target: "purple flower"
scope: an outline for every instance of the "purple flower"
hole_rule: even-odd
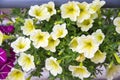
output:
[[[0,79],[5,79],[6,78],[8,74],[11,70],[14,65],[13,62],[8,61],[8,62],[3,65],[0,69]]]
[[[0,26],[0,30],[2,33],[9,34],[13,32],[14,30],[14,26],[10,25],[9,26],[1,25]]]
[[[0,65],[2,65],[7,61],[7,57],[6,52],[4,49],[0,48]]]
[[[10,48],[10,57],[7,57],[7,60],[5,64],[4,62],[4,64],[0,66],[0,80],[3,79],[5,79],[6,78],[8,74],[14,66],[14,63],[16,59],[15,56],[15,51],[14,53],[12,48]]]

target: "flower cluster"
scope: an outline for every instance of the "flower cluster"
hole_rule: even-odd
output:
[[[119,16],[115,18],[111,19],[111,17],[106,17],[105,11],[100,8],[104,6],[105,2],[106,1],[94,0],[90,3],[84,2],[70,1],[61,5],[60,8],[55,6],[54,2],[49,2],[41,5],[37,5],[31,6],[29,10],[26,9],[21,11],[18,10],[19,16],[14,17],[14,22],[11,18],[11,23],[4,25],[0,25],[0,79],[13,80],[36,80],[36,79],[40,80],[44,80],[48,78],[50,80],[56,80],[56,78],[60,78],[62,80],[77,80],[86,78],[90,80],[96,77],[97,73],[103,72],[97,68],[103,66],[106,68],[106,79],[111,80],[119,74],[120,66],[120,59],[119,55],[120,51],[120,44],[119,40],[120,32],[120,18]],[[47,73],[47,78],[43,79],[41,78],[45,77],[44,71],[48,72]],[[12,14],[18,15],[16,14],[17,10],[15,9]],[[42,69],[44,72],[40,73]]]

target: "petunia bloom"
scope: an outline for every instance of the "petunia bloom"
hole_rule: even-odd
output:
[[[0,30],[0,47],[2,45],[3,39],[4,37],[2,32]]]
[[[107,80],[112,80],[117,77],[119,76],[120,72],[120,65],[116,65],[112,64],[113,65],[109,65],[106,72],[106,76]]]
[[[91,14],[96,13],[99,9],[100,11],[100,9],[105,3],[105,1],[96,0],[92,0],[94,1],[90,4],[89,11]]]
[[[8,75],[8,74],[14,66],[15,58],[15,54],[12,49],[11,47],[10,52],[10,57],[7,57],[7,61],[3,64],[0,64],[0,79],[5,79]]]
[[[21,27],[21,31],[22,30],[24,35],[28,35],[27,36],[31,34],[35,29],[33,22],[33,20],[31,19],[25,19],[25,21],[24,26]]]
[[[24,53],[21,53],[19,58],[18,59],[18,63],[21,67],[22,65],[22,69],[27,72],[28,71],[32,69],[35,69],[34,58],[32,55]]]
[[[77,21],[77,26],[81,28],[82,31],[87,31],[91,28],[92,28],[94,20],[93,22],[93,20],[89,18],[90,19],[86,19],[82,22]]]
[[[59,24],[55,25],[52,30],[54,31],[51,33],[51,34],[54,40],[55,39],[59,38],[63,38],[68,34],[68,30],[66,28],[66,23],[62,24],[61,25]]]
[[[80,37],[80,44],[79,49],[79,53],[84,53],[84,56],[88,58],[92,58],[97,50],[99,49],[99,46],[96,41],[94,37],[90,35],[87,36],[83,35]]]
[[[48,2],[48,4],[43,4],[43,7],[44,5],[47,9],[50,15],[50,17],[48,17],[48,21],[52,15],[56,14],[56,11],[54,2],[50,1],[52,2]]]
[[[48,39],[48,46],[44,48],[47,50],[51,50],[49,51],[54,52],[56,51],[56,46],[58,46],[60,42],[60,40],[58,39],[54,40],[52,36],[51,35]]]
[[[60,10],[61,10],[61,14],[62,18],[70,18],[71,21],[76,21],[78,16],[79,16],[80,11],[78,6],[76,2],[74,1],[70,2],[69,2],[61,5]]]
[[[78,2],[77,4],[80,10],[79,16],[77,18],[77,22],[81,23],[82,22],[86,19],[89,19],[90,17],[89,8],[89,4],[85,2],[80,3]]]
[[[37,48],[43,47],[47,47],[48,43],[49,33],[47,32],[43,32],[39,29],[35,30],[30,36],[30,38],[33,42],[34,47]]]
[[[30,47],[30,43],[31,43],[30,39],[24,37],[21,37],[17,38],[13,43],[12,41],[11,46],[16,53],[24,52],[25,51],[29,49]]]
[[[53,76],[57,76],[55,75],[60,74],[62,73],[62,69],[58,62],[56,61],[57,59],[53,57],[49,57],[51,58],[47,58],[45,62],[45,68],[50,71]]]
[[[94,31],[92,34],[94,36],[97,43],[100,44],[102,43],[105,37],[105,36],[101,29],[97,29],[95,33]]]
[[[25,77],[24,73],[20,70],[16,69],[12,69],[12,70],[8,75],[6,79],[7,80],[25,80]]]
[[[36,6],[31,6],[31,7],[28,13],[29,13],[29,15],[38,19],[39,20],[45,20],[49,18],[50,16],[50,14],[45,6],[41,5],[42,6],[34,5]]]
[[[97,64],[99,63],[103,63],[105,61],[106,57],[106,53],[105,52],[101,52],[99,49],[95,54],[93,58],[91,58],[91,61]]]
[[[7,60],[7,55],[5,50],[1,48],[0,49],[0,65],[6,62]]]
[[[72,75],[81,79],[82,80],[84,79],[82,78],[88,78],[90,76],[90,72],[88,71],[86,67],[82,66],[74,66],[70,65],[69,68],[70,71],[72,71]]]
[[[79,51],[79,44],[80,46],[79,41],[79,37],[74,37],[71,41],[69,45],[70,49],[72,49],[72,51],[77,51],[75,52]]]
[[[5,34],[9,34],[13,32],[14,30],[14,26],[10,25],[6,26],[7,25],[0,25],[0,31]]]

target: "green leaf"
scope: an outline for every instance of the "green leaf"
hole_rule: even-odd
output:
[[[114,52],[114,56],[117,62],[120,64],[120,57],[115,53]]]

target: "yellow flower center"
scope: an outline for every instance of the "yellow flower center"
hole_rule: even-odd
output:
[[[84,74],[85,72],[86,71],[82,68],[77,68],[74,70],[76,72],[74,73],[81,74],[79,73]]]
[[[26,24],[27,29],[30,31],[34,29],[34,26],[29,20]]]
[[[100,42],[103,38],[101,35],[98,35],[97,38]]]
[[[36,16],[41,16],[41,14],[42,14],[40,10],[36,9],[35,10],[34,12]]]
[[[54,10],[50,7],[48,7],[47,6],[48,12],[52,13],[53,11]]]
[[[40,34],[37,36],[37,40],[42,42],[44,40],[44,36]]]
[[[58,68],[58,66],[55,61],[51,60],[51,65],[56,71]]]
[[[92,42],[88,41],[90,42],[86,41],[84,47],[84,48],[91,49],[93,45],[92,46]]]
[[[26,56],[25,59],[26,63],[29,64],[31,63],[31,59],[30,58]]]
[[[84,20],[82,24],[85,25],[89,25],[90,24],[90,20]]]
[[[17,46],[20,50],[21,49],[25,48],[25,44],[24,44],[20,42],[19,43]]]
[[[54,46],[55,44],[55,40],[50,37],[49,40],[49,46]]]
[[[61,37],[63,34],[63,30],[59,29],[57,35],[59,37]]]
[[[75,10],[73,5],[72,5],[68,7],[67,8],[67,13],[70,14],[74,14]]]
[[[16,70],[14,70],[11,75],[13,77],[15,78],[13,79],[17,79],[23,77],[23,75],[20,71]]]

